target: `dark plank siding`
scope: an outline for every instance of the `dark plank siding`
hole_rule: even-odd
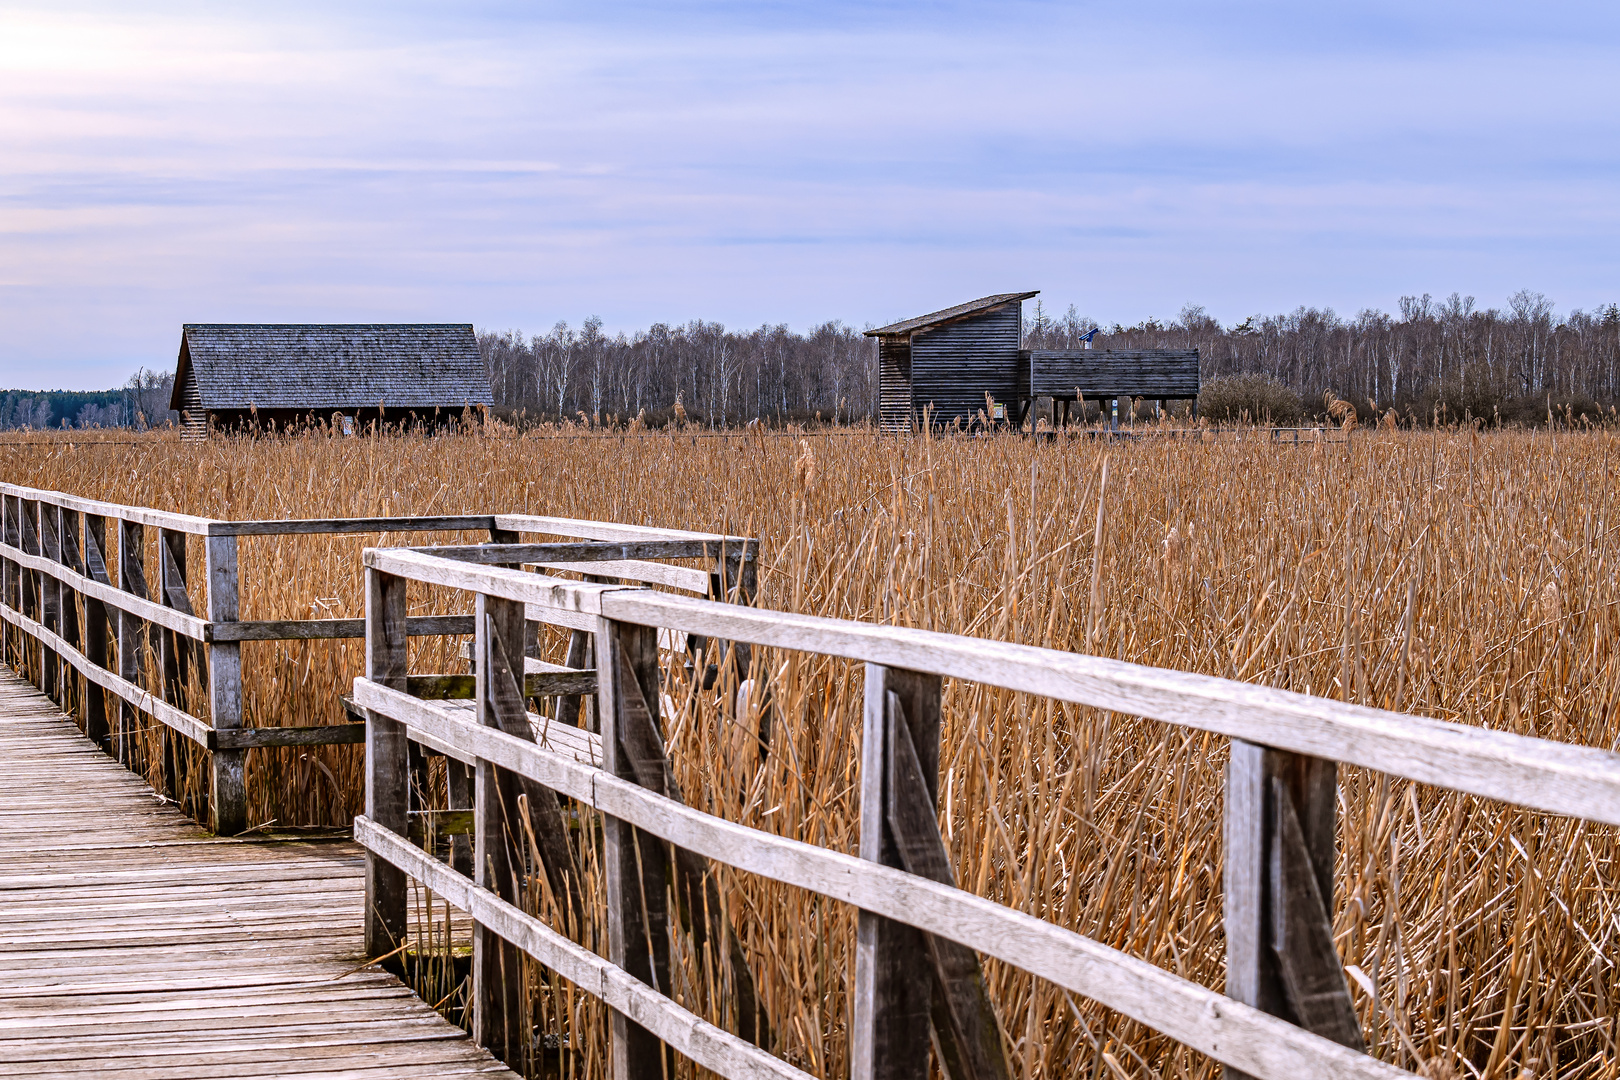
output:
[[[1072,397],[1077,391],[1087,397],[1196,398],[1199,392],[1199,352],[1191,350],[1031,350],[1024,353],[1029,397]]]
[[[183,344],[197,382],[202,407],[208,410],[289,409],[328,412],[384,407],[389,410],[453,409],[492,404],[491,390],[471,324],[344,325],[186,324]]]
[[[183,439],[196,439],[205,437],[208,430],[207,415],[202,404],[194,366],[190,363],[183,343],[180,364],[182,375],[172,397],[182,416]]]
[[[882,337],[878,339],[879,379],[879,418],[881,430],[888,432],[902,432],[911,430],[911,398],[910,345],[907,337]]]
[[[997,403],[1015,405],[1018,389],[1019,346],[1021,341],[1021,302],[1012,302],[984,313],[914,333],[911,342],[912,403],[919,417],[931,405],[933,423],[947,425],[960,416],[965,424],[985,408],[987,392]]]

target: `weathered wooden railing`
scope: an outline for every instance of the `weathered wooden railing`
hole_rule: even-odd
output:
[[[752,1042],[698,1018],[662,993],[669,984],[665,872],[707,859],[834,898],[860,909],[851,1029],[854,1078],[926,1078],[930,1025],[951,1077],[998,1077],[1008,1072],[999,1030],[979,972],[978,954],[990,955],[1116,1010],[1227,1065],[1228,1075],[1284,1080],[1410,1076],[1367,1055],[1331,931],[1337,761],[1553,813],[1620,825],[1620,754],[1361,707],[1215,678],[1000,642],[746,608],[637,588],[573,582],[407,550],[367,549],[367,675],[355,683],[355,701],[368,712],[367,809],[354,828],[368,855],[368,949],[380,956],[404,940],[407,874],[473,916],[475,1036],[496,1050],[509,1050],[508,1034],[528,1030],[516,990],[496,972],[514,969],[519,949],[611,1006],[611,1074],[616,1080],[667,1075],[667,1046],[725,1077],[805,1077]],[[1225,808],[1226,994],[1219,993],[1079,934],[956,888],[935,817],[942,679],[971,681],[1214,732],[1232,741]],[[684,806],[672,781],[658,727],[660,629],[866,662],[859,858],[734,824]],[[514,904],[514,822],[532,829],[555,896],[567,897],[564,842],[550,791],[599,810],[606,820],[607,957],[589,951]],[[414,695],[405,660],[404,590],[412,579],[476,592],[477,710],[456,710]],[[514,673],[524,615],[594,633],[597,644],[601,736],[550,724],[541,743]],[[408,840],[407,738],[423,736],[476,768],[476,863],[472,880]],[[547,812],[519,823],[516,792]]]
[[[81,713],[87,736],[127,763],[142,714],[163,725],[164,769],[173,783],[178,737],[209,750],[209,825],[222,836],[246,829],[245,755],[253,748],[361,743],[365,737],[364,723],[311,726],[243,726],[241,643],[364,637],[364,619],[241,620],[237,541],[246,536],[472,532],[512,544],[528,533],[571,538],[571,542],[531,546],[535,560],[546,566],[748,600],[753,593],[755,542],[701,533],[527,515],[477,515],[289,520],[221,520],[92,500],[57,492],[0,483],[0,657],[21,653],[50,697]],[[410,616],[402,627],[412,637],[472,634],[473,615]],[[209,702],[207,719],[186,712],[181,692],[194,668]],[[205,566],[200,590],[188,572],[187,537],[200,537]],[[722,549],[707,570],[652,561]],[[156,528],[156,588],[152,588],[147,532]],[[147,678],[143,652],[149,648],[156,676]],[[556,680],[559,693],[573,693],[565,676]]]

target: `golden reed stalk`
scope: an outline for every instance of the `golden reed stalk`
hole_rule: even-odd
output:
[[[757,535],[763,540],[762,605],[1073,649],[1221,676],[1588,745],[1616,746],[1620,449],[1613,434],[1358,433],[1354,446],[1284,446],[1233,438],[1208,443],[879,438],[869,431],[812,439],[647,435],[574,429],[445,437],[218,439],[196,446],[168,436],[9,440],[1,450],[8,481],[225,518],[525,511]],[[1620,849],[1614,831],[1343,768],[1336,906],[1337,937],[1373,1053],[1431,1077],[1620,1077]],[[1221,738],[972,685],[946,683],[941,819],[962,886],[1100,939],[1209,986],[1222,986]],[[743,823],[847,851],[856,849],[861,672],[843,661],[768,651],[758,660],[779,718],[764,767],[716,702],[731,686],[704,692],[675,670],[666,687],[666,726],[681,785],[692,804]],[[775,1051],[821,1077],[843,1076],[854,919],[846,906],[724,871],[721,887],[774,1023]],[[1019,1076],[1215,1076],[1210,1062],[1105,1010],[993,962],[988,973]],[[243,618],[359,615],[359,551],[376,537],[242,541]],[[302,724],[339,721],[338,692],[361,667],[359,643],[244,646],[248,723]],[[249,781],[254,819],[340,825],[360,807],[360,763],[352,748],[252,754]],[[562,1048],[566,1075],[601,1075],[600,1010],[545,973],[536,978],[537,1017]],[[676,944],[677,998],[724,1021],[723,980]],[[421,644],[412,670],[459,670],[452,641]],[[466,599],[422,593],[412,612],[463,610]]]

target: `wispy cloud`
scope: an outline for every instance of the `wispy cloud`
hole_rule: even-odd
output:
[[[597,312],[614,328],[702,316],[734,323],[886,320],[985,292],[1028,287],[1111,320],[1169,314],[1191,299],[1227,319],[1304,303],[1389,307],[1402,292],[1464,290],[1490,303],[1527,284],[1572,307],[1616,299],[1620,208],[1620,17],[1606,5],[1428,4],[878,4],[740,3],[569,5],[293,5],[11,6],[0,17],[0,383],[106,385],[137,365],[171,363],[181,321],[435,319],[537,329]]]

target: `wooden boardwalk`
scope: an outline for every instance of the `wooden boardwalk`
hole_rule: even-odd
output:
[[[0,668],[0,1077],[208,1078],[306,1076],[327,1080],[382,1077],[516,1077],[392,977],[376,969],[354,971],[362,961],[363,852],[349,842],[282,842],[216,839],[154,795],[150,787],[95,748],[49,700],[9,671]]]

